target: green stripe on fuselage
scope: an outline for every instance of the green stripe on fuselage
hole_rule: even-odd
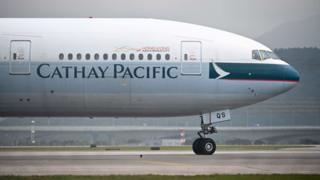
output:
[[[231,73],[230,74],[220,79],[229,79],[242,80],[264,80],[287,81],[299,81],[299,75],[297,71],[290,66],[289,65],[279,64],[261,64],[241,63],[216,63],[216,65],[220,67],[223,71]],[[220,76],[219,75],[215,69],[212,62],[209,65],[209,78],[211,79],[215,79]]]

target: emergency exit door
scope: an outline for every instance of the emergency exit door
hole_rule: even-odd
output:
[[[201,75],[201,71],[202,53],[202,46],[200,41],[182,41],[181,44],[181,58],[180,56],[181,62],[181,74],[184,75]]]
[[[10,74],[25,75],[26,75],[30,74],[30,70],[31,52],[31,41],[25,40],[13,40],[15,41],[11,41],[10,48],[10,59],[9,70]]]

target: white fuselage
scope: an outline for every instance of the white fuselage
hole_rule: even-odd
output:
[[[253,50],[271,52],[270,49],[252,40],[230,33],[206,27],[178,22],[147,19],[0,19],[0,116],[83,116],[87,117],[104,116],[168,116],[195,115],[225,109],[231,109],[259,102],[289,90],[299,81],[299,75],[293,68],[283,61],[272,58],[261,60],[253,59]]]

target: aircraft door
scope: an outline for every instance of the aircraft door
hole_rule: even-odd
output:
[[[10,74],[25,75],[26,75],[30,74],[30,70],[31,52],[31,41],[27,40],[12,40],[10,44],[10,55],[9,70]]]
[[[201,75],[201,71],[202,53],[202,45],[200,41],[182,41],[181,44],[181,53],[180,57],[181,63],[181,74],[184,75]]]

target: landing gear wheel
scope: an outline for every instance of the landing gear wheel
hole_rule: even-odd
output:
[[[205,155],[211,155],[215,152],[216,148],[216,144],[215,143],[212,139],[208,138],[203,138],[198,145],[199,145],[200,153],[200,154]]]
[[[197,155],[211,155],[215,152],[216,148],[216,144],[215,144],[214,140],[213,140],[209,138],[199,138],[195,140],[192,147],[193,148],[193,152]]]
[[[197,138],[199,139],[196,139],[193,143],[192,147],[193,151],[196,155],[199,155],[200,151],[199,150],[199,143],[201,142],[202,138]]]

